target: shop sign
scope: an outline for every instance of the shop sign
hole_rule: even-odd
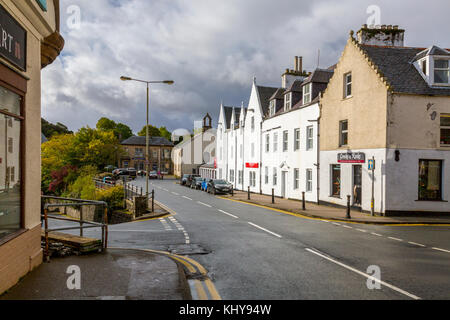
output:
[[[339,154],[338,155],[338,163],[365,163],[366,161],[366,157],[365,153],[341,153]]]
[[[23,71],[27,70],[26,69],[26,32],[16,20],[0,5],[0,56],[4,58],[17,67]]]
[[[246,163],[246,168],[254,169],[258,169],[259,168],[259,164],[257,163]]]

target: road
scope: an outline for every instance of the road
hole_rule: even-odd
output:
[[[250,300],[367,299],[411,300],[416,299],[450,299],[450,227],[415,226],[403,227],[350,224],[300,218],[266,209],[223,199],[178,185],[172,180],[152,181],[151,187],[155,189],[157,200],[177,213],[167,218],[114,226],[110,227],[110,246],[164,250],[175,250],[179,253],[189,255],[207,268],[209,274],[222,298],[228,300]],[[368,269],[371,265],[380,268],[381,283],[369,278]],[[371,284],[381,284],[381,289],[370,290],[367,285],[368,279]],[[138,180],[133,183],[138,186],[144,186],[144,180]]]

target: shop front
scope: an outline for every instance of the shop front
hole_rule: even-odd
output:
[[[51,63],[59,54],[62,49],[64,42],[58,31],[59,27],[59,1],[46,1],[45,11],[37,1],[16,1],[0,0],[0,32],[1,36],[0,57],[0,294],[7,290],[26,274],[42,263],[40,212],[40,162],[35,159],[40,159],[41,119],[41,92],[40,73],[42,68]]]

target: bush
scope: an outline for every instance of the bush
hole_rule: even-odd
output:
[[[105,190],[99,191],[97,194],[97,200],[106,202],[110,208],[111,209],[115,210],[116,209],[122,209],[124,201],[125,195],[123,187],[119,186],[118,186]]]

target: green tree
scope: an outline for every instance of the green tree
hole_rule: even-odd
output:
[[[162,136],[160,130],[158,128],[151,125],[149,125],[149,136],[152,137],[160,137]],[[137,135],[142,137],[146,136],[146,126],[144,126],[142,130]]]
[[[159,129],[161,136],[165,138],[169,141],[173,140],[172,139],[172,135],[171,132],[168,131],[166,127],[165,128],[164,126]]]
[[[59,122],[56,125],[49,122],[44,119],[41,119],[41,128],[42,132],[47,139],[49,139],[56,135],[65,134],[71,134],[74,132],[69,131],[67,127],[63,124]]]
[[[122,123],[117,123],[107,118],[103,117],[97,123],[96,127],[98,130],[105,131],[113,131],[116,137],[121,141],[125,140],[129,138],[133,135],[133,133],[130,127]]]
[[[117,125],[116,124],[114,121],[104,117],[98,120],[96,127],[98,130],[106,131],[115,130]]]

